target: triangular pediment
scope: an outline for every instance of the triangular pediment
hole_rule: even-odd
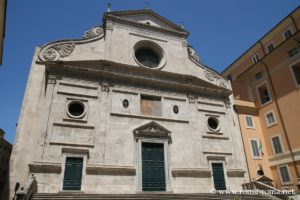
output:
[[[123,11],[109,12],[105,13],[104,18],[113,18],[129,22],[134,23],[148,27],[157,28],[165,30],[173,31],[182,33],[188,35],[188,32],[181,27],[172,22],[153,11],[149,9],[144,9],[140,10],[135,10]]]
[[[136,139],[141,138],[150,138],[167,139],[170,143],[171,141],[171,131],[170,131],[156,122],[152,121],[152,122],[146,124],[141,126],[142,127],[135,128],[133,132]]]

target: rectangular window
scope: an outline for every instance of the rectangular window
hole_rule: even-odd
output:
[[[282,148],[279,136],[276,136],[272,138],[272,142],[274,154],[278,154],[283,152],[282,149]]]
[[[269,43],[271,44],[267,45],[267,49],[269,53],[273,51],[275,49],[274,44],[275,43]]]
[[[269,127],[277,123],[275,116],[273,111],[269,112],[265,114],[265,119],[268,127]]]
[[[291,49],[288,51],[288,56],[291,57],[292,57],[299,53],[299,49],[296,47]]]
[[[279,169],[281,180],[282,183],[290,183],[291,181],[289,170],[287,165],[283,166],[280,166]]]
[[[140,111],[142,115],[148,115],[157,116],[161,116],[162,114],[162,110],[161,97],[150,96],[142,95],[141,96],[140,107]]]
[[[252,56],[252,60],[254,64],[258,62],[260,58],[259,59],[259,54],[255,54]]]
[[[271,99],[269,91],[267,85],[267,83],[265,83],[263,84],[258,87],[257,86],[257,90],[259,95],[260,101],[262,105],[268,103]]]
[[[247,128],[255,128],[252,116],[247,116],[249,115],[245,116],[246,124]]]
[[[262,72],[257,72],[259,73],[256,73],[255,77],[257,81],[263,78],[263,76]]]
[[[298,64],[291,66],[291,68],[293,75],[295,81],[297,85],[300,85],[300,65],[298,62]]]
[[[66,159],[64,177],[63,186],[63,190],[81,190],[82,174],[83,162],[83,158],[73,157],[67,157]]]
[[[254,158],[259,158],[260,156],[259,148],[258,144],[258,140],[250,140],[252,150],[252,154]]]
[[[292,32],[291,29],[289,29],[284,32],[284,36],[285,40],[286,40],[292,36]]]

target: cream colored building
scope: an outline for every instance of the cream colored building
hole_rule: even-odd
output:
[[[247,158],[251,179],[255,178],[256,172],[260,163],[267,175],[274,180],[274,184],[277,188],[284,189],[294,189],[299,190],[300,178],[300,125],[299,121],[300,111],[300,35],[299,31],[300,23],[300,8],[298,7],[260,39],[228,67],[223,71],[222,75],[232,81],[234,98],[237,99],[237,107],[241,107],[241,104],[246,104],[256,110],[256,113],[248,113],[248,123],[253,123],[255,127],[251,129],[246,125],[244,113],[239,114]],[[253,142],[252,148],[249,144],[252,140],[261,141],[265,155],[262,157],[253,156],[258,146]],[[269,173],[269,166],[272,174]]]
[[[146,191],[164,191],[176,193],[207,193],[215,189],[227,189],[236,190],[242,188],[242,184],[249,181],[238,118],[233,109],[231,90],[231,85],[217,73],[199,63],[199,57],[195,51],[187,42],[188,32],[165,18],[148,9],[105,13],[102,26],[97,26],[84,33],[83,39],[65,40],[49,43],[41,48],[37,47],[34,55],[18,124],[14,148],[12,153],[10,173],[11,189],[18,181],[23,187],[31,175],[35,175],[38,185],[38,193],[57,193],[68,190],[81,191],[88,194],[121,193],[133,194]]]

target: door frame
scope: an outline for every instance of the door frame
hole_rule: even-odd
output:
[[[84,192],[85,190],[86,170],[86,165],[87,155],[79,154],[63,153],[62,160],[62,168],[60,180],[60,191],[66,192],[71,191],[69,192],[74,192],[79,191]],[[81,185],[81,190],[63,190],[63,188],[65,172],[66,159],[67,157],[82,158],[83,158],[82,174]]]
[[[212,177],[211,175],[212,187],[211,191],[217,190],[215,189],[213,173],[212,164],[214,163],[218,164],[222,164],[223,167],[224,177],[225,182],[226,190],[229,190],[229,184],[227,175],[226,164],[225,160],[210,160],[209,162],[209,166],[211,171]]]
[[[137,159],[136,157],[137,163],[137,167],[138,171],[137,176],[137,191],[140,192],[144,192],[142,186],[142,144],[143,142],[150,143],[159,143],[164,144],[164,161],[165,173],[165,177],[166,191],[171,191],[170,187],[169,174],[169,147],[168,143],[169,144],[167,139],[158,139],[142,138],[138,138],[137,143]]]

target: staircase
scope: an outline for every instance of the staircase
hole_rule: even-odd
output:
[[[89,200],[271,200],[271,198],[259,195],[247,195],[219,194],[204,193],[198,194],[184,194],[162,193],[154,193],[132,194],[87,194],[72,192],[62,193],[56,193],[52,194],[40,193],[34,193],[30,200]]]

